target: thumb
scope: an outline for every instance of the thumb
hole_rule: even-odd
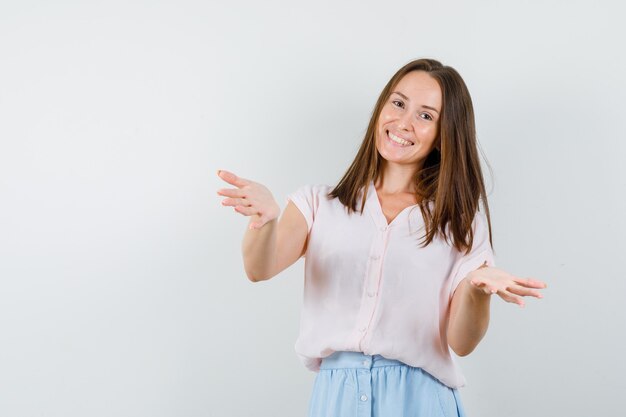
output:
[[[494,294],[497,292],[497,288],[489,286],[486,282],[480,281],[473,279],[471,281],[470,279],[470,284],[475,288],[480,290],[484,293],[489,295]]]
[[[233,173],[225,170],[218,170],[217,175],[222,179],[230,184],[234,185],[239,188],[249,184],[249,181],[243,178],[239,177]]]
[[[251,230],[260,229],[264,224],[264,222],[254,222],[249,225],[249,229]]]
[[[255,221],[250,224],[249,228],[252,229],[259,229],[263,227],[268,221],[266,217],[264,215],[260,215]]]

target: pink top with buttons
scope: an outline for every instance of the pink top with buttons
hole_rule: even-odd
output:
[[[377,354],[423,369],[448,386],[456,389],[465,385],[465,379],[453,358],[446,338],[446,325],[450,302],[455,289],[462,279],[485,262],[490,266],[495,266],[493,251],[489,243],[487,222],[484,214],[478,212],[473,220],[474,240],[471,252],[466,256],[438,236],[425,248],[419,248],[424,231],[423,219],[418,205],[407,207],[388,225],[384,215],[373,182],[369,183],[364,213],[349,214],[338,199],[328,199],[325,195],[334,188],[328,185],[304,186],[287,197],[295,204],[305,217],[309,233],[307,250],[305,254],[305,280],[299,335],[295,345],[296,352],[307,368],[317,372],[322,359],[336,351],[356,351],[371,355]]]

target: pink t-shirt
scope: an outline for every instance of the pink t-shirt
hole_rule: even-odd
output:
[[[465,379],[453,358],[447,342],[446,325],[450,302],[457,285],[469,272],[478,268],[486,261],[489,266],[495,266],[494,256],[489,241],[486,217],[479,211],[473,220],[474,240],[471,252],[465,256],[438,236],[425,248],[419,247],[424,231],[423,219],[418,205],[405,208],[389,225],[384,215],[374,185],[370,181],[364,212],[350,215],[338,199],[327,199],[326,194],[334,188],[327,185],[303,186],[288,197],[304,215],[309,229],[308,245],[305,255],[305,277],[299,336],[295,344],[295,351],[308,369],[318,372],[321,360],[336,351],[356,351],[371,355],[377,354],[423,369],[449,387],[457,388],[465,385]]]

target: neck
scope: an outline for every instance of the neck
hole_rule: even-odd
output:
[[[416,190],[414,180],[417,170],[415,166],[411,166],[389,163],[384,160],[381,174],[375,184],[376,189],[383,194],[397,194],[406,193],[415,194]]]

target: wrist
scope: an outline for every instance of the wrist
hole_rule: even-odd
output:
[[[279,218],[281,213],[281,209],[279,205],[275,203],[274,207],[269,216],[271,220],[276,220]]]

